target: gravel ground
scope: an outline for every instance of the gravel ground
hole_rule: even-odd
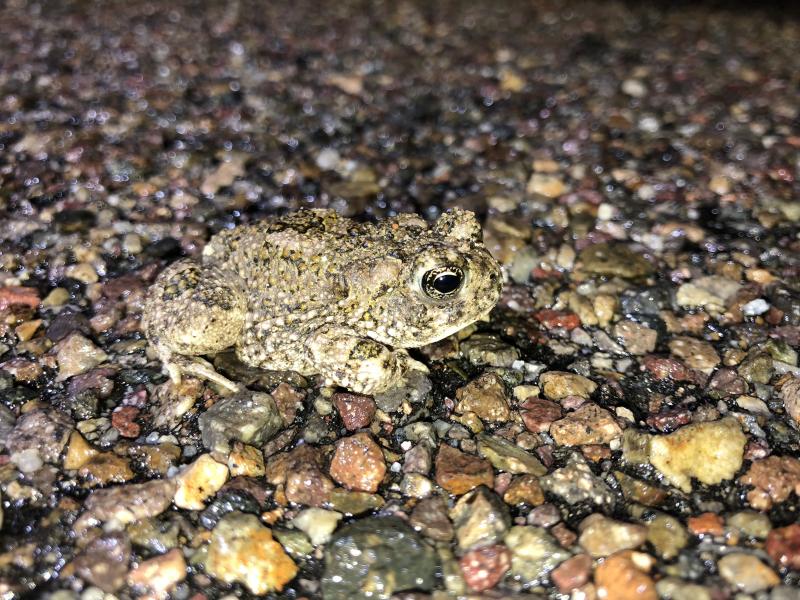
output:
[[[719,600],[800,598],[800,183],[800,23],[796,14],[750,6],[661,8],[608,2],[215,2],[9,2],[0,11],[0,598],[86,599],[256,597],[348,599],[429,597]],[[213,232],[305,206],[328,207],[364,220],[411,210],[431,220],[455,205],[479,213],[487,243],[508,274],[504,295],[489,321],[414,353],[432,372],[377,398],[330,391],[294,374],[255,371],[222,354],[215,367],[249,388],[234,397],[191,377],[178,386],[167,381],[140,330],[143,295],[158,272],[180,256],[197,256]]]

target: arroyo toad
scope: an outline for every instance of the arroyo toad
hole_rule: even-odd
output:
[[[448,211],[432,227],[415,214],[401,214],[377,223],[360,223],[340,216],[333,210],[303,210],[275,219],[223,231],[213,237],[203,251],[201,262],[188,259],[176,262],[163,271],[149,291],[143,314],[143,328],[174,381],[180,381],[181,372],[211,379],[232,390],[239,389],[199,357],[234,347],[239,360],[249,365],[272,370],[293,370],[305,375],[322,374],[327,385],[336,384],[359,393],[378,393],[397,385],[408,368],[426,369],[403,350],[440,340],[486,315],[499,299],[502,283],[500,267],[483,244],[479,224],[471,212],[459,210]]]

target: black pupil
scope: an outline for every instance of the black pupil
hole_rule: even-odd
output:
[[[461,278],[459,275],[452,273],[443,273],[437,276],[436,276],[432,284],[434,289],[441,294],[449,294],[455,291],[459,288],[461,282]]]

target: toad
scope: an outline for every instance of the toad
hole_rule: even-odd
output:
[[[185,258],[169,266],[158,277],[148,292],[143,313],[143,329],[173,381],[179,383],[182,373],[206,378],[234,392],[240,389],[200,357],[232,348],[244,364],[270,370],[292,370],[304,375],[321,375],[326,385],[338,385],[358,393],[375,394],[399,385],[409,368],[427,371],[426,366],[411,358],[406,350],[441,340],[486,315],[498,301],[502,285],[501,267],[484,246],[480,226],[472,212],[456,209],[444,214],[431,226],[415,214],[401,214],[376,223],[357,222],[325,209],[306,210],[217,233],[207,244],[199,261]]]

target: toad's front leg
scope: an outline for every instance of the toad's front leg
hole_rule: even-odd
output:
[[[427,367],[409,356],[405,350],[393,350],[371,339],[358,336],[354,331],[342,328],[325,328],[315,332],[307,340],[307,346],[314,366],[324,378],[327,385],[336,384],[357,393],[368,394],[378,394],[397,386],[403,381],[404,374],[410,370],[418,370],[428,373]]]

